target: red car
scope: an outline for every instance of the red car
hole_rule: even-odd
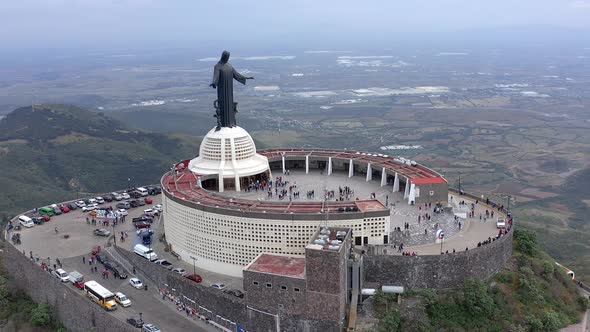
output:
[[[202,277],[200,275],[196,274],[191,274],[184,277],[198,283],[202,282]]]
[[[146,228],[150,228],[151,226],[151,224],[143,221],[138,222],[134,223],[134,225],[137,229]]]
[[[71,211],[70,210],[66,205],[61,205],[60,208],[63,213],[67,213]]]
[[[150,198],[145,198],[144,200],[146,204],[152,204],[153,202],[154,201]]]
[[[39,217],[43,218],[44,222],[47,222],[51,220],[51,217],[47,215],[42,215]]]
[[[86,283],[82,282],[74,282],[73,285],[77,288],[81,289],[82,291],[84,288],[84,284]]]

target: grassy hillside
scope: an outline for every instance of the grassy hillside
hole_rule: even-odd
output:
[[[78,192],[85,193],[104,192],[127,187],[129,178],[131,185],[135,185],[158,182],[162,174],[176,161],[196,155],[200,140],[194,137],[148,133],[129,129],[119,121],[99,113],[68,105],[38,105],[33,107],[18,108],[0,121],[0,170],[0,213],[5,218],[25,209],[40,206],[67,199],[76,198]]]
[[[400,307],[392,296],[380,293],[373,298],[373,313],[379,320],[378,330],[383,332],[410,331],[556,331],[561,327],[578,322],[582,314],[588,307],[588,299],[579,295],[574,284],[564,271],[558,268],[547,254],[538,248],[535,232],[517,230],[514,239],[514,254],[502,271],[491,280],[484,282],[472,279],[466,281],[463,289],[455,292],[437,292],[430,290],[406,293]]]

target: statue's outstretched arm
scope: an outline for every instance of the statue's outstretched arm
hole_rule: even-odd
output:
[[[247,77],[241,74],[237,71],[234,68],[233,73],[233,78],[239,82],[243,84],[245,84],[247,79],[253,79],[253,77]]]

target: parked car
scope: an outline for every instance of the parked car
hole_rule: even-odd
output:
[[[75,210],[79,207],[73,202],[72,203],[68,203],[67,206],[69,207],[70,211]]]
[[[144,212],[145,215],[153,217],[154,216],[159,216],[160,212],[158,210],[152,209],[148,209],[144,210]]]
[[[130,281],[128,282],[132,285],[131,286],[137,289],[142,289],[144,287],[142,281],[140,279],[136,278],[132,278],[128,280]]]
[[[131,301],[127,298],[127,296],[120,292],[116,292],[115,295],[115,299],[121,306],[126,307],[130,306],[131,305]]]
[[[151,224],[143,221],[135,223],[134,222],[134,226],[137,228],[135,229],[147,228],[151,228]]]
[[[82,208],[86,205],[84,201],[81,200],[74,203],[80,208]]]
[[[202,282],[202,277],[200,275],[196,274],[191,274],[184,277],[186,278],[193,281],[198,283]]]
[[[138,199],[136,200],[139,207],[140,206],[145,206],[146,204],[144,200],[142,199]]]
[[[173,268],[172,271],[173,272],[183,276],[186,275],[186,270],[182,268],[180,268],[176,267],[178,268]]]
[[[18,217],[19,223],[24,227],[29,228],[34,227],[35,224],[33,220],[27,216],[23,215],[22,215]]]
[[[47,215],[40,215],[41,219],[42,217],[44,221],[47,222],[51,220],[51,217]]]
[[[149,245],[147,246],[151,245],[152,241],[151,234],[145,234],[147,235],[142,236],[142,244],[145,245]]]
[[[159,205],[156,205],[152,208],[160,212],[164,211],[163,210],[163,208],[162,204],[157,204]]]
[[[103,204],[105,201],[103,197],[99,196],[95,198],[97,204]]]
[[[55,204],[54,204],[49,208],[53,209],[55,215],[60,215],[62,214],[62,210]]]
[[[69,280],[75,287],[80,289],[84,289],[84,278],[82,274],[77,271],[73,271],[69,273]]]
[[[114,200],[119,201],[121,201],[123,199],[122,195],[116,192],[112,192],[111,194]]]
[[[107,237],[111,235],[111,232],[105,229],[95,229],[93,232],[94,235],[100,236]]]
[[[69,281],[69,276],[67,272],[65,270],[61,269],[57,269],[51,272],[56,278],[60,279],[61,282],[65,282]]]
[[[31,218],[32,220],[35,225],[40,225],[44,223],[45,221],[43,217],[39,216],[40,217],[35,217]]]
[[[139,206],[139,204],[137,200],[131,200],[128,202],[130,205],[130,207],[134,208]]]
[[[68,206],[64,204],[63,204],[59,206],[61,207],[60,208],[63,213],[67,213],[71,211],[70,210]]]
[[[499,229],[506,228],[506,224],[505,220],[501,217],[500,216],[497,220],[497,228]]]
[[[117,263],[112,261],[108,261],[104,263],[105,268],[111,271],[116,278],[123,279],[127,279],[128,275],[124,268]]]
[[[98,208],[98,205],[96,203],[92,203],[87,205],[83,207],[82,206],[82,211],[85,212],[93,211],[94,210]]]
[[[131,198],[129,194],[125,192],[126,193],[122,193],[121,195],[122,199],[125,199],[126,200]]]
[[[99,253],[96,255],[96,259],[101,263],[104,264],[109,261],[108,256],[104,253]]]
[[[103,197],[104,201],[107,202],[112,202],[113,200],[113,196],[109,194],[108,194],[104,196]]]
[[[131,208],[131,206],[129,202],[120,202],[116,204],[116,207],[119,209],[127,209]]]
[[[211,285],[211,287],[216,289],[220,290],[224,291],[222,290],[226,289],[226,285],[222,283],[215,283]]]
[[[137,235],[142,236],[146,234],[146,233],[150,234],[150,235],[154,233],[154,231],[150,229],[138,229],[137,231]]]
[[[149,187],[145,188],[148,190],[149,195],[156,195],[161,193],[161,188],[156,186],[157,187]]]
[[[164,259],[160,259],[162,260],[156,260],[154,263],[158,265],[160,265],[168,269],[168,270],[172,270],[173,266],[171,263]]]
[[[127,210],[123,208],[124,209],[121,209],[117,210],[118,214],[121,216],[127,216],[128,214]]]
[[[38,209],[38,213],[42,215],[47,215],[51,217],[54,215],[54,212],[52,208],[48,207],[42,207]]]
[[[156,325],[152,324],[143,324],[142,331],[147,332],[161,332],[161,331]]]
[[[153,200],[150,198],[144,198],[144,202],[147,204],[153,204]]]
[[[244,297],[244,293],[242,291],[235,289],[225,289],[224,292],[230,295],[231,295],[235,296],[239,298],[243,298]]]
[[[153,219],[151,217],[145,216],[141,215],[143,216],[133,218],[132,221],[133,222],[142,222],[153,223]]]
[[[127,322],[133,326],[133,327],[140,328],[143,326],[143,321],[138,318],[132,317],[131,317],[127,319]]]

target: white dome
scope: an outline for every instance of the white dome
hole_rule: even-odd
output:
[[[202,175],[211,175],[215,174],[225,178],[232,178],[255,175],[269,170],[268,160],[266,157],[256,154],[256,148],[253,140],[247,131],[240,127],[223,127],[219,130],[211,129],[204,138],[200,146],[200,152],[198,157],[190,161],[189,168],[192,172]]]

